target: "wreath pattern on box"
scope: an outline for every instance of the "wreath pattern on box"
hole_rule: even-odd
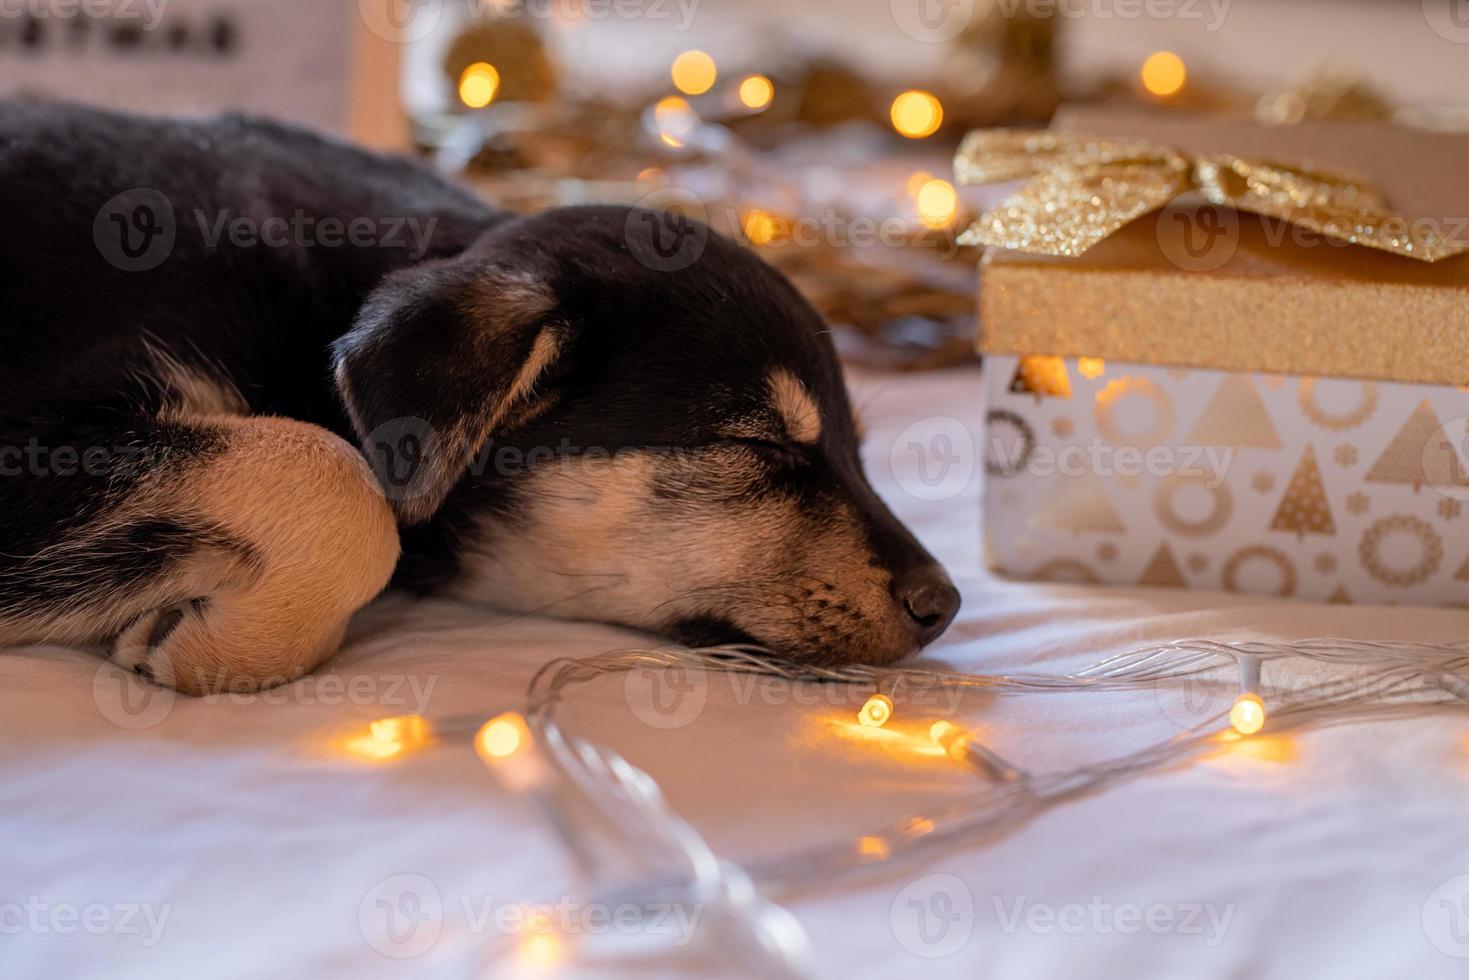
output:
[[[1171,397],[1151,380],[1140,376],[1129,375],[1110,381],[1095,397],[1094,414],[1098,429],[1108,441],[1117,446],[1132,446],[1146,448],[1162,443],[1173,428],[1173,407]],[[1117,403],[1131,396],[1143,397],[1153,402],[1155,409],[1155,419],[1152,431],[1133,439],[1118,428],[1112,414]]]
[[[1361,382],[1361,395],[1358,404],[1351,411],[1336,415],[1328,413],[1316,402],[1316,378],[1302,378],[1299,384],[1298,394],[1300,407],[1306,418],[1319,427],[1333,431],[1346,431],[1360,426],[1375,412],[1380,397],[1377,383],[1370,381]]]
[[[1265,545],[1251,545],[1239,549],[1230,556],[1223,567],[1221,575],[1223,588],[1232,593],[1239,593],[1243,591],[1238,585],[1238,570],[1244,562],[1258,558],[1264,559],[1277,566],[1281,574],[1281,583],[1275,594],[1278,597],[1288,597],[1294,594],[1296,586],[1296,570],[1289,558],[1278,549]]]
[[[1442,539],[1428,523],[1408,515],[1398,514],[1376,520],[1364,533],[1359,545],[1359,555],[1362,566],[1373,578],[1390,586],[1405,587],[1420,584],[1436,572],[1442,563],[1443,555]],[[1404,532],[1414,535],[1422,545],[1418,563],[1409,569],[1392,568],[1383,563],[1379,551],[1383,539],[1390,535]]]
[[[987,432],[997,426],[1007,426],[1015,430],[1022,450],[1012,465],[1006,467],[1002,461],[992,460],[986,451],[985,467],[987,474],[999,477],[1012,477],[1025,468],[1036,448],[1036,437],[1029,423],[1018,413],[1004,409],[993,409],[986,414],[986,428]],[[991,439],[989,444],[993,446],[995,440]]]

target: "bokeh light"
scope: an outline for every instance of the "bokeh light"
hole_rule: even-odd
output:
[[[476,747],[481,756],[496,759],[506,758],[517,752],[526,739],[528,734],[524,720],[517,713],[509,712],[488,721],[476,735]]]
[[[562,943],[555,934],[530,934],[523,939],[520,948],[520,959],[525,966],[541,971],[556,964],[562,959]]]
[[[500,85],[500,76],[498,70],[492,65],[486,62],[476,62],[465,68],[460,77],[459,86],[459,96],[464,105],[470,108],[482,108],[488,105],[494,100]]]
[[[781,228],[779,220],[773,215],[766,211],[757,208],[749,210],[743,222],[743,230],[749,242],[754,245],[765,245],[775,240],[779,235]]]
[[[880,692],[871,696],[864,704],[858,713],[858,719],[861,724],[870,727],[879,728],[885,725],[892,717],[894,705],[890,697]]]
[[[893,126],[903,136],[914,139],[926,137],[936,132],[942,123],[943,115],[942,106],[937,97],[927,91],[911,90],[898,95],[892,103],[890,113]]]
[[[1187,72],[1183,61],[1176,53],[1169,51],[1158,51],[1149,56],[1143,64],[1140,75],[1143,86],[1151,94],[1161,97],[1172,96],[1182,89],[1185,83]]]
[[[1262,700],[1256,694],[1243,694],[1236,701],[1229,714],[1229,721],[1234,730],[1243,735],[1251,735],[1260,731],[1264,726],[1266,715]]]
[[[754,110],[760,110],[769,106],[773,100],[774,92],[774,86],[770,79],[763,75],[751,75],[744,78],[739,84],[738,95],[741,102],[745,107]]]
[[[957,193],[952,184],[945,180],[935,178],[927,181],[921,186],[917,195],[917,205],[919,216],[928,227],[943,228],[952,222],[957,212]]]
[[[927,171],[917,171],[910,175],[906,183],[906,189],[909,197],[916,199],[920,191],[925,183],[932,179],[934,175]]]
[[[663,142],[672,147],[683,147],[699,122],[699,118],[687,100],[680,96],[666,96],[654,105],[654,119]]]
[[[713,58],[702,50],[690,50],[682,53],[673,61],[671,71],[672,81],[676,88],[688,95],[698,95],[708,91],[715,83],[717,76],[717,69]]]

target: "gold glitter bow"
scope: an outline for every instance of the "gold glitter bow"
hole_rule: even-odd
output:
[[[1182,193],[1195,191],[1211,203],[1288,222],[1336,240],[1358,244],[1429,262],[1469,251],[1469,246],[1435,232],[1432,220],[1413,220],[1392,210],[1382,193],[1360,178],[1314,168],[1227,156],[1195,156],[1178,149],[1135,140],[1098,138],[1058,132],[994,129],[969,132],[954,159],[957,181],[966,184],[986,184],[1031,177],[1027,185],[973,223],[960,237],[961,244],[981,244],[1046,255],[1077,256],[1134,219],[1158,209]]]

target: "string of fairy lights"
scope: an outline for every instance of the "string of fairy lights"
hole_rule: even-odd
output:
[[[561,934],[547,921],[490,950],[466,950],[466,975],[581,968],[597,976],[653,955],[702,957],[744,975],[803,977],[809,967],[807,940],[795,919],[777,903],[812,888],[825,887],[862,869],[992,840],[1054,807],[1213,751],[1225,742],[1311,728],[1469,710],[1469,643],[1442,645],[1316,638],[1281,642],[1225,642],[1194,638],[1120,654],[1075,673],[971,674],[910,668],[820,667],[784,660],[756,647],[634,649],[548,663],[531,679],[522,709],[485,719],[468,715],[434,720],[416,715],[380,719],[354,743],[354,752],[375,759],[395,758],[436,743],[470,742],[503,790],[533,800],[565,846],[592,901],[647,913],[674,906],[701,911],[695,942],[674,944],[654,929],[629,931],[644,941],[600,949],[597,936]],[[976,774],[978,788],[926,813],[913,814],[859,837],[742,865],[718,858],[695,830],[667,806],[655,780],[614,752],[562,727],[556,715],[572,690],[596,680],[634,670],[694,670],[867,687],[873,692],[856,712],[856,725],[880,730],[906,711],[904,691],[970,687],[1005,696],[1117,691],[1172,685],[1233,668],[1240,686],[1231,706],[1178,735],[1107,760],[1061,770],[1035,772],[1004,757],[959,718],[922,719],[935,751]],[[1261,686],[1266,665],[1311,662],[1331,669],[1331,676],[1276,693]]]
[[[766,74],[751,71],[721,84],[719,66],[707,51],[692,49],[679,53],[670,63],[669,76],[674,92],[657,99],[646,112],[649,133],[669,149],[680,150],[698,145],[698,134],[703,129],[727,136],[727,130],[713,125],[712,119],[730,114],[752,116],[768,111],[775,102],[776,82]],[[946,118],[943,102],[933,91],[910,87],[893,95],[886,114],[894,132],[910,141],[923,141],[938,134]],[[931,230],[953,226],[960,216],[959,196],[952,182],[924,171],[917,171],[905,186],[920,223]],[[1135,83],[1142,94],[1155,102],[1171,100],[1183,90],[1188,76],[1184,62],[1175,52],[1165,50],[1153,52],[1141,63]],[[461,69],[455,90],[460,103],[469,110],[485,110],[501,96],[502,69],[487,61],[475,61]],[[779,218],[763,209],[753,208],[744,216],[743,231],[754,245],[767,244],[779,234]]]

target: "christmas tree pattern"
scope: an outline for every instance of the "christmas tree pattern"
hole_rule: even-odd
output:
[[[1339,585],[1332,593],[1327,600],[1329,604],[1352,604],[1350,597],[1346,591],[1344,585]]]
[[[1450,441],[1429,401],[1424,398],[1363,479],[1369,482],[1412,485],[1415,493],[1424,485],[1443,487],[1469,485],[1464,476],[1456,449]]]
[[[1074,531],[1099,531],[1122,532],[1125,528],[1097,479],[1091,476],[1074,476],[1053,480],[1055,486],[1044,502],[1032,515],[1030,522],[1031,527]]]
[[[1467,558],[1457,571],[1454,577],[1455,581],[1469,581],[1469,558]]]
[[[1056,356],[1029,355],[1021,358],[1016,372],[1009,387],[1010,392],[1020,394],[1034,394],[1038,401],[1043,397],[1052,397],[1068,399],[1072,396],[1069,375],[1063,358]]]
[[[1191,442],[1201,445],[1276,449],[1282,445],[1266,408],[1249,376],[1242,374],[1229,374],[1223,380],[1210,400],[1188,438]]]
[[[1163,543],[1159,546],[1138,580],[1137,585],[1161,587],[1185,587],[1186,583],[1175,559],[1167,544]]]
[[[1302,538],[1307,534],[1334,535],[1335,528],[1313,446],[1308,444],[1292,477],[1270,525],[1272,530],[1292,531]]]

